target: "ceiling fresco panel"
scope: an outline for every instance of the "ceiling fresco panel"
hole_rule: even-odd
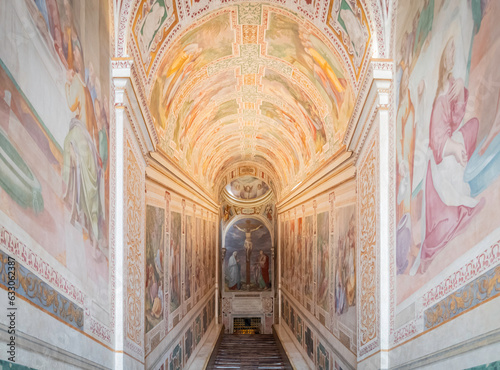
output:
[[[131,52],[141,67],[139,75],[143,79],[150,112],[158,135],[157,150],[177,163],[203,186],[213,189],[223,171],[239,162],[254,161],[268,168],[278,182],[279,192],[289,190],[299,181],[326,163],[330,157],[339,151],[353,109],[360,76],[371,44],[370,17],[360,0],[297,0],[292,2],[281,0],[243,2],[232,0],[221,2],[202,0],[142,0],[133,5],[132,39]]]
[[[177,6],[175,0],[154,0],[156,1],[141,0],[133,23],[133,31],[134,39],[138,48],[142,66],[146,71],[150,70],[152,63],[156,56],[159,48],[169,33],[178,22]]]
[[[349,57],[355,68],[358,79],[360,73],[362,64],[366,57],[368,52],[371,36],[369,26],[369,22],[365,11],[359,0],[339,0],[330,2],[327,20],[327,25],[333,30],[335,35],[341,40],[349,55]]]
[[[269,16],[269,26],[266,31],[267,55],[272,56],[286,61],[308,76],[311,81],[315,84],[325,101],[329,103],[329,109],[332,110],[336,106],[341,106],[346,100],[346,95],[350,94],[347,81],[342,70],[341,64],[333,53],[318,37],[313,30],[307,28],[293,19],[282,14],[272,12]]]
[[[199,70],[208,64],[218,59],[233,54],[233,43],[235,39],[235,34],[231,24],[230,12],[223,12],[223,13],[207,21],[196,28],[186,33],[170,47],[169,51],[165,56],[159,69],[156,75],[153,92],[160,95],[158,112],[153,111],[153,116],[156,124],[164,128],[166,124],[166,120],[172,108],[171,104],[181,85],[186,82],[190,74]]]

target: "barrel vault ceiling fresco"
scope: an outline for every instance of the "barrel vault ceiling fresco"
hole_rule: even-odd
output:
[[[135,74],[143,87],[152,137],[157,138],[156,150],[172,160],[201,185],[215,192],[219,177],[237,162],[253,162],[267,169],[282,194],[323,165],[330,158],[344,149],[343,140],[355,104],[358,91],[373,43],[369,7],[358,0],[306,0],[259,2],[186,0],[140,0],[128,4],[130,33],[127,54],[133,56]]]

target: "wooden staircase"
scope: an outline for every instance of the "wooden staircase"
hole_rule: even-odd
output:
[[[233,334],[231,335],[223,335],[219,345],[208,366],[207,369],[292,369],[290,363],[279,342],[274,335],[264,335],[260,334],[248,335],[241,335]]]

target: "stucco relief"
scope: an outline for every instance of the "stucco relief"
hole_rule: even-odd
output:
[[[267,297],[262,299],[263,311],[264,313],[268,314],[273,312],[273,298],[271,297]]]
[[[377,165],[376,150],[378,146],[375,139],[371,144],[366,155],[359,168],[357,181],[358,191],[358,232],[359,241],[358,245],[359,277],[358,296],[359,294],[358,319],[359,335],[358,340],[359,354],[362,355],[365,350],[365,346],[377,338],[377,290],[375,277],[377,273],[376,261],[377,235],[377,197],[376,193],[377,187],[376,181]]]
[[[125,298],[126,316],[126,336],[135,346],[126,341],[127,348],[136,354],[143,355],[143,349],[144,297],[143,271],[144,261],[143,247],[144,235],[144,222],[145,218],[144,205],[144,195],[145,181],[143,173],[143,169],[139,162],[140,158],[133,143],[127,136],[125,148],[126,168],[125,178],[126,184],[126,193],[125,197],[126,207],[126,290]]]

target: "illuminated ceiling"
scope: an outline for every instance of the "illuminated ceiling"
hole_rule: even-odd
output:
[[[238,163],[253,163],[266,171],[281,191],[285,191],[308,176],[334,155],[344,149],[342,143],[354,106],[361,76],[365,70],[372,41],[369,16],[359,0],[336,0],[332,2],[317,0],[276,1],[272,3],[228,1],[223,5],[201,0],[141,0],[131,6],[132,43],[129,47],[135,61],[134,66],[144,86],[145,98],[155,133],[157,151],[168,157],[201,185],[214,191],[218,180]]]

